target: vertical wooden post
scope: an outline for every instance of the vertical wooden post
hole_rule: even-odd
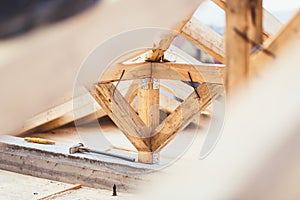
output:
[[[151,136],[155,129],[159,124],[160,123],[159,119],[159,83],[158,79],[149,78],[145,78],[140,80],[140,87],[138,93],[138,110],[139,116],[146,125],[146,126],[150,127],[150,132],[149,139]],[[138,154],[138,158],[139,162],[148,163],[154,163],[158,161],[158,154],[153,152],[139,152]],[[151,140],[150,143],[151,145]]]
[[[248,34],[249,39],[252,41],[250,48],[251,48],[251,53],[254,53],[259,50],[260,45],[262,45],[263,41],[263,13],[262,0],[252,0],[250,3],[250,8],[248,11],[248,23],[249,27]],[[251,60],[249,60],[248,74],[249,78],[253,73],[254,69],[252,66]]]
[[[233,0],[227,0],[226,21],[226,69],[227,69],[225,82],[226,86],[226,94],[229,98],[234,89],[243,82],[247,79],[248,71],[249,48],[249,44],[242,35],[247,36],[247,23],[248,25],[247,16],[247,5],[248,0],[243,0],[239,1]]]
[[[252,48],[257,48],[257,46],[262,44],[263,40],[263,13],[262,0],[249,0],[249,7],[250,7],[247,12],[248,22],[248,36],[251,41],[252,41],[251,46],[252,50],[256,50]],[[256,44],[256,45],[254,44],[255,42]]]
[[[232,0],[227,0],[226,19],[226,65],[227,69],[226,78],[226,90],[227,96],[229,99],[232,92],[240,85],[244,83],[248,79],[249,75],[249,60],[251,49],[262,42],[262,0],[244,0],[240,1]]]

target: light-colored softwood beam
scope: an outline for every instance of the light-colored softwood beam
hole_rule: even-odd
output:
[[[225,46],[223,36],[220,35],[210,28],[202,23],[197,19],[193,16],[190,21],[184,26],[181,33],[184,37],[192,42],[200,48],[202,49],[220,61],[220,62],[225,63]]]
[[[180,80],[189,81],[190,81],[188,74],[189,71],[192,76],[194,82],[203,82],[214,83],[223,84],[223,83],[225,76],[225,69],[226,71],[225,65],[221,64],[191,64],[173,63],[169,62],[171,63],[161,63],[160,65],[168,71],[173,71],[179,74],[181,78]],[[157,72],[157,76],[158,76],[160,72],[159,71],[155,71],[154,76],[155,76]]]
[[[268,38],[276,34],[281,28],[283,24],[273,15],[268,11],[265,9],[263,9],[263,31],[265,38]]]
[[[113,68],[104,74],[100,79],[99,83],[105,83],[117,81],[120,77],[124,69],[125,71],[124,75],[121,80],[128,80],[148,78],[152,74],[152,78],[163,79],[190,81],[188,75],[189,71],[193,76],[193,80],[196,82],[222,83],[223,82],[225,68],[223,64],[191,64],[171,62],[154,63],[146,62],[141,63],[125,64],[120,64],[118,68]]]
[[[138,93],[138,112],[139,116],[150,130],[149,134],[151,134],[159,124],[160,122],[160,109],[159,111],[160,103],[160,98],[159,83],[157,79],[148,78],[146,79],[141,79],[140,82],[140,87]],[[154,159],[156,155],[151,152],[139,152],[138,154],[138,158],[139,162],[146,163],[154,163],[158,161],[158,159]],[[151,135],[149,135],[150,143],[151,145]]]
[[[227,0],[226,19],[226,80],[225,78],[226,93],[227,97],[230,97],[232,92],[233,91],[248,79],[248,74],[250,50],[250,44],[248,40],[247,41],[248,36],[247,32],[248,28],[248,13],[250,9],[249,2],[247,1],[243,1]]]
[[[80,124],[86,124],[103,117],[107,115],[103,109],[99,106],[97,104],[93,99],[89,93],[87,93],[76,97],[72,100],[70,100],[63,104],[55,107],[32,118],[28,120],[25,124],[23,129],[19,132],[20,134],[25,133],[34,132],[43,132],[52,130],[68,124],[75,121],[77,125]],[[139,81],[134,81],[129,87],[125,95],[125,99],[130,103],[132,102],[135,96],[137,96],[137,90]]]
[[[151,151],[150,147],[149,138],[146,137],[149,135],[149,129],[136,113],[134,110],[121,94],[115,87],[112,83],[108,83],[106,84],[97,84],[95,87],[95,93],[94,98],[105,111],[118,127],[135,147],[138,151],[149,152]]]
[[[73,102],[74,101],[76,102],[74,104],[78,106],[77,110],[78,109],[81,109],[88,105],[91,101],[92,100],[89,93],[82,95],[74,98],[74,100],[71,100],[68,101],[51,109],[41,113],[27,120],[20,131],[17,132],[20,134],[25,133],[32,132],[39,129],[42,125],[53,122],[53,121],[58,119],[67,114],[69,116],[71,115],[73,111]]]
[[[159,92],[159,85],[158,80],[147,78],[148,79],[144,79],[140,80],[140,87],[138,93],[138,112],[139,116],[143,121],[150,129],[152,132],[159,124]],[[153,82],[157,81],[157,83]]]
[[[164,147],[182,130],[194,119],[194,117],[209,106],[213,100],[223,93],[224,91],[223,85],[219,84],[214,84],[202,83],[197,89],[198,94],[200,94],[200,100],[195,92],[194,92],[166,118],[156,129],[156,131],[152,138],[151,143],[152,147],[152,151],[160,151]]]
[[[61,127],[76,121],[76,125],[86,124],[96,120],[104,117],[107,116],[107,115],[103,109],[99,108],[94,109],[94,105],[92,102],[91,104],[87,104],[86,106],[78,108],[66,113],[60,117],[48,123],[44,124],[43,124],[35,129],[35,132],[43,132],[50,131],[57,128]],[[74,113],[77,113],[75,117]]]
[[[268,11],[265,9],[263,9],[263,33],[266,39],[267,38],[271,37],[271,36],[276,34],[280,29],[282,27],[282,23]],[[226,0],[212,0],[214,3],[224,10],[226,10],[227,4],[225,1]]]
[[[278,55],[283,51],[285,50],[284,46],[286,46],[291,42],[295,43],[298,42],[299,44],[300,36],[300,11],[298,11],[292,19],[285,25],[282,28],[276,35],[269,40],[264,43],[262,47],[262,50],[258,51],[257,53],[252,55],[250,59],[251,75],[256,75],[260,71],[262,66],[272,66],[272,61],[273,63],[276,59],[276,55]]]

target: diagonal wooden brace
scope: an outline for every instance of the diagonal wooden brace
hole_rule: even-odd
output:
[[[132,107],[115,87],[112,83],[108,83],[106,84],[100,84],[96,85],[95,90],[95,96],[94,94],[95,99],[101,106],[105,111],[111,119],[125,135],[138,151],[151,151],[149,138],[146,137],[149,135],[149,129],[136,113]]]
[[[182,130],[193,120],[195,116],[208,107],[212,102],[215,99],[223,93],[224,89],[223,85],[219,84],[215,84],[203,83],[197,89],[198,92],[201,96],[200,100],[194,91],[181,105],[180,105],[156,128],[155,133],[152,137],[151,142],[151,150],[154,152],[158,152],[164,147]]]

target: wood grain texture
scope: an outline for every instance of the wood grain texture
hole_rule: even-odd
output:
[[[23,134],[33,132],[43,132],[52,130],[76,121],[76,125],[86,124],[96,120],[105,116],[107,116],[106,112],[95,102],[90,94],[86,93],[75,98],[61,105],[55,107],[45,112],[41,113],[37,115],[32,118],[28,119],[24,125],[23,129],[19,131],[19,134]],[[125,95],[125,98],[130,104],[137,95],[137,91],[135,90],[138,86],[138,81],[133,81]]]
[[[223,37],[207,26],[202,23],[197,19],[193,16],[190,21],[183,27],[182,32],[181,34],[187,39],[193,43],[197,46],[205,51],[220,61],[220,62],[225,63],[225,45]]]
[[[150,151],[150,145],[149,138],[145,138],[149,135],[149,129],[136,113],[134,110],[113,84],[109,83],[105,84],[97,84],[95,87],[96,90],[94,95],[95,99],[99,104],[105,111],[111,119],[125,135],[138,151]]]
[[[122,80],[131,80],[138,79],[149,78],[152,73],[152,78],[162,79],[177,80],[190,81],[188,76],[188,72],[192,73],[195,82],[223,83],[224,76],[225,70],[225,66],[221,64],[199,64],[187,63],[167,62],[156,63],[144,62],[140,63],[126,64],[120,64],[119,68],[115,68],[111,69],[104,74],[98,83],[107,83],[119,80],[123,70],[125,70],[124,77],[123,75]]]
[[[257,43],[251,45],[251,49],[253,48],[257,48],[257,46],[261,45],[263,41],[263,13],[262,0],[253,0],[249,2],[250,9],[247,10],[248,26],[248,32],[247,30],[248,37],[253,43]]]
[[[194,92],[166,118],[156,129],[156,131],[151,141],[152,151],[160,151],[164,147],[182,130],[194,119],[194,117],[209,106],[213,100],[223,93],[224,89],[221,84],[216,84],[202,83],[197,89],[198,93],[200,94],[201,98],[199,99],[195,92]]]
[[[154,89],[152,84],[153,83],[149,82],[148,87],[148,89],[146,89],[140,88],[138,92],[138,112],[139,116],[148,127],[150,128],[151,132],[159,125],[159,110],[160,104],[159,106],[160,100],[160,93],[159,89]]]
[[[248,67],[250,52],[250,44],[248,40],[247,41],[248,19],[247,14],[250,9],[248,1],[243,1],[227,0],[226,19],[226,82],[225,80],[227,98],[228,97],[230,98],[232,92],[243,83],[247,80],[248,74]]]

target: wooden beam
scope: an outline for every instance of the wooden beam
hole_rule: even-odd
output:
[[[151,143],[152,147],[152,151],[160,151],[164,147],[182,130],[192,121],[194,117],[209,106],[213,100],[222,94],[224,90],[223,86],[220,84],[216,84],[202,83],[197,89],[198,94],[200,94],[200,100],[195,92],[194,92],[166,118],[156,129],[155,133],[152,138]]]
[[[91,94],[87,93],[76,97],[72,100],[70,100],[63,104],[55,107],[32,118],[28,120],[25,124],[23,129],[18,133],[23,134],[31,132],[44,132],[52,130],[76,121],[76,125],[89,123],[102,117],[107,116],[106,112],[99,106],[97,104],[90,95]],[[137,95],[137,92],[139,81],[133,81],[125,95],[125,98],[130,104]],[[73,114],[76,113],[76,116]]]
[[[225,63],[225,45],[223,37],[207,26],[202,23],[197,19],[193,16],[190,21],[183,27],[182,32],[181,34],[187,39],[205,51],[212,56],[219,60],[220,62]]]
[[[138,151],[149,152],[151,151],[150,147],[149,138],[146,137],[149,135],[149,129],[136,113],[134,110],[121,94],[115,87],[112,83],[105,84],[97,84],[95,87],[95,93],[94,98],[102,108],[114,122],[118,127],[135,147]],[[91,91],[92,95],[94,93]]]
[[[192,73],[194,78],[195,82],[223,83],[224,73],[225,69],[224,65],[214,64],[196,64],[169,62],[154,63],[146,62],[141,63],[123,64],[119,64],[119,68],[114,68],[110,70],[101,77],[99,83],[107,83],[117,81],[120,77],[124,69],[125,71],[124,75],[121,80],[128,80],[141,79],[150,77],[151,73],[153,78],[162,79],[177,80],[190,81],[188,76],[188,72]]]
[[[260,70],[261,70],[262,66],[272,66],[272,61],[273,63],[276,59],[276,55],[279,55],[282,50],[283,50],[292,40],[294,44],[297,40],[299,43],[300,23],[300,11],[298,11],[290,21],[273,37],[269,40],[264,43],[260,51],[256,52],[258,53],[252,55],[250,60],[251,70],[251,75],[257,75]]]
[[[166,74],[168,70],[170,75],[171,75],[170,71],[172,71],[176,72],[179,79],[180,80],[186,81],[190,81],[188,74],[189,71],[193,78],[194,83],[195,82],[205,82],[212,83],[223,84],[223,83],[225,76],[225,69],[226,71],[225,65],[221,64],[193,64],[177,63],[168,62],[164,63],[160,63],[155,66],[162,67]],[[158,74],[163,73],[158,70],[154,70],[153,75],[153,77],[159,76],[161,75]],[[173,77],[171,77],[167,79],[171,79]]]
[[[42,125],[53,121],[54,120],[58,119],[66,114],[68,114],[72,113],[73,109],[73,101],[71,100],[66,102],[51,109],[41,113],[26,121],[23,126],[21,130],[18,131],[19,134],[22,134],[35,131],[36,130]],[[77,102],[76,105],[80,108],[86,106],[90,95],[86,94],[75,98],[73,100]]]
[[[149,173],[153,171],[152,166],[142,165],[138,165],[137,163],[124,161],[120,159],[113,159],[110,157],[98,155],[76,154],[68,154],[70,146],[60,143],[52,145],[35,145],[31,143],[25,142],[23,138],[8,136],[0,136],[0,169],[28,175],[72,184],[77,183],[81,184],[84,186],[100,189],[111,189],[113,184],[118,184],[118,190],[127,192],[136,190],[138,185],[146,182],[142,175],[144,173]]]
[[[140,79],[140,87],[138,93],[138,112],[139,116],[143,121],[150,129],[149,135],[150,143],[151,145],[151,139],[152,133],[159,124],[160,122],[160,109],[159,111],[160,105],[160,95],[159,84],[158,79],[148,78],[144,79]],[[138,158],[139,162],[146,163],[153,163],[158,162],[158,159],[155,160],[155,155],[151,152],[139,152],[138,154]]]
[[[227,98],[231,96],[232,91],[236,89],[239,85],[246,81],[248,76],[248,67],[250,51],[250,45],[247,39],[248,19],[247,14],[250,8],[248,1],[243,1],[227,0],[226,25],[226,82],[225,80]]]
[[[273,15],[268,11],[265,9],[263,9],[263,33],[265,37],[265,38],[269,38],[274,35],[281,29],[283,24]]]
[[[40,126],[35,129],[35,132],[46,132],[64,126],[73,122],[76,121],[76,125],[86,124],[101,118],[107,116],[107,115],[103,109],[102,109],[98,107],[95,111],[94,104],[95,103],[90,103],[83,107],[75,108],[71,111],[64,114],[60,117],[56,119],[45,124],[40,125]],[[74,116],[74,113],[76,113],[76,116]]]
[[[159,125],[159,87],[158,83],[154,83],[155,79],[147,78],[148,79],[144,79],[140,80],[140,87],[138,93],[138,112],[139,116],[148,127],[150,128],[151,132]],[[157,86],[154,85],[157,84]]]
[[[248,25],[247,36],[249,38],[250,44],[249,49],[250,47],[250,53],[260,48],[263,42],[263,13],[262,0],[253,0],[249,2],[250,9],[247,10]],[[252,68],[250,67],[250,63],[248,63],[248,73],[247,78],[250,76]]]
[[[265,39],[271,37],[271,36],[276,34],[280,29],[282,27],[282,23],[268,11],[265,9],[263,9],[263,33],[265,37]],[[224,1],[226,0],[212,0],[214,3],[224,10],[227,10],[227,3]]]
[[[251,49],[256,48],[262,44],[263,40],[263,13],[262,0],[253,0],[249,2],[250,9],[247,10],[248,25],[248,29],[247,34],[248,38],[252,41],[251,44]]]

